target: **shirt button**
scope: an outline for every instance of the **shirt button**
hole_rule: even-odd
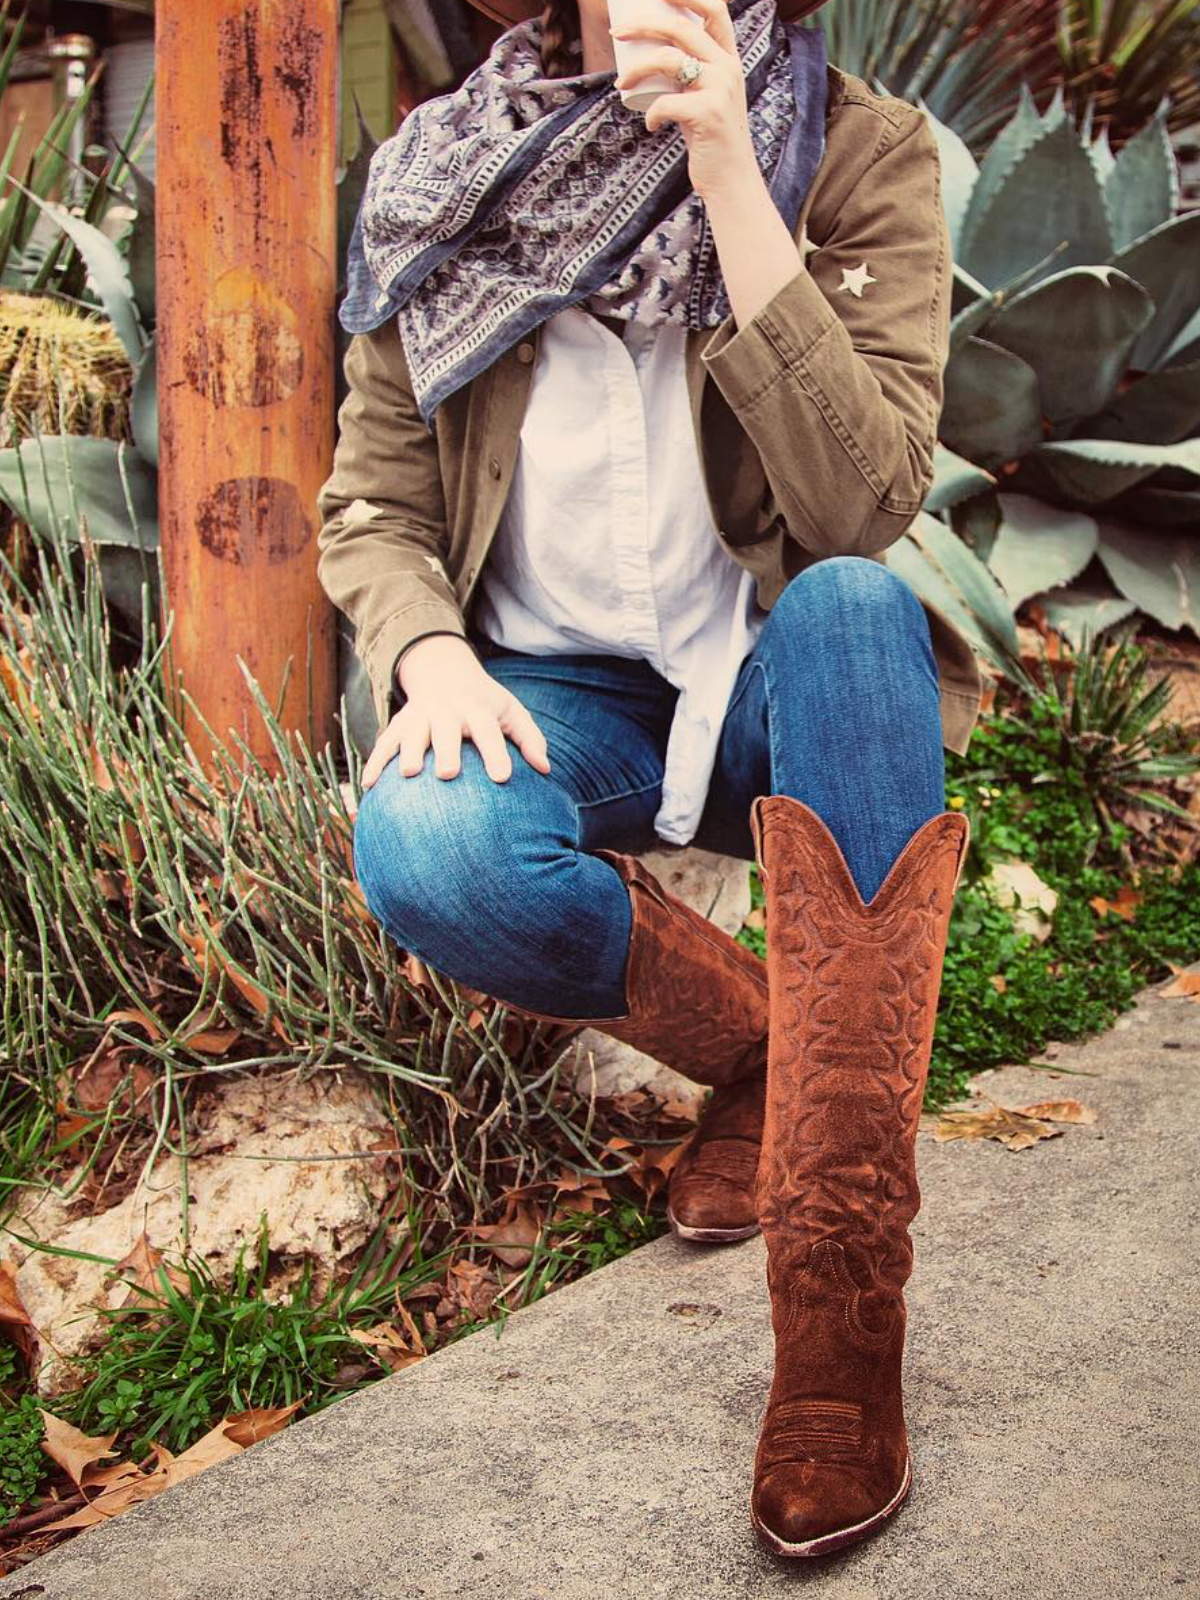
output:
[[[535,353],[534,346],[528,342],[523,342],[518,345],[516,353],[519,362],[526,365],[532,363]]]
[[[501,476],[501,466],[499,460],[494,456],[489,459],[488,466],[488,470],[491,477],[498,480]]]

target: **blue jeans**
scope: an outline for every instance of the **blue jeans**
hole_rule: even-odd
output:
[[[625,1012],[624,969],[631,929],[629,893],[613,865],[591,853],[600,847],[631,852],[654,847],[667,737],[678,692],[644,661],[597,654],[525,655],[476,639],[487,671],[523,701],[547,738],[552,773],[540,774],[510,744],[513,772],[504,784],[489,779],[475,746],[464,739],[460,772],[450,780],[435,776],[431,751],[420,774],[405,778],[394,759],[362,798],[354,835],[355,870],[370,910],[393,940],[449,978],[526,1009],[567,1017],[619,1017]],[[749,806],[758,794],[784,794],[803,801],[819,815],[837,839],[864,900],[872,898],[909,836],[946,805],[938,673],[924,610],[909,586],[879,562],[848,556],[822,559],[791,580],[772,608],[732,691],[696,845],[753,861]]]

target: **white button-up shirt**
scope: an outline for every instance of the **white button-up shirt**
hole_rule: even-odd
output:
[[[686,844],[696,831],[705,801],[724,717],[735,678],[766,616],[755,600],[755,580],[717,542],[692,423],[684,366],[685,328],[627,323],[623,339],[580,307],[569,307],[544,323],[510,491],[480,582],[474,618],[484,633],[498,643],[532,655],[579,651],[646,659],[679,693],[670,729],[656,833],[669,843]]]

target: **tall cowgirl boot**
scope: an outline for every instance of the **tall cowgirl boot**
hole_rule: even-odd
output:
[[[510,1005],[511,1010],[536,1019],[560,1024],[569,1034],[589,1026],[626,1043],[697,1082],[715,1087],[711,1101],[670,1176],[667,1213],[674,1231],[683,1238],[726,1243],[758,1232],[754,1190],[762,1128],[768,1036],[768,985],[765,965],[760,958],[667,890],[637,857],[602,848],[596,852],[616,869],[630,893],[632,928],[625,972],[626,1012],[619,1018],[566,1018]]]
[[[901,1504],[912,1482],[901,1389],[906,1314],[903,1289],[913,1265],[909,1225],[920,1205],[914,1146],[927,1074],[950,913],[970,831],[965,816],[948,811],[934,816],[910,837],[877,893],[864,905],[836,840],[813,810],[788,796],[759,796],[752,804],[752,825],[766,901],[770,1026],[765,1123],[756,1202],[766,1245],[775,1352],[774,1376],[757,1448],[751,1509],[754,1527],[767,1547],[786,1557],[818,1556],[866,1536]]]

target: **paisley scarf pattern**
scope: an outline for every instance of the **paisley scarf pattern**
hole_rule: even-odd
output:
[[[612,70],[548,80],[541,69],[539,19],[510,28],[456,91],[419,104],[373,153],[347,256],[347,291],[337,314],[347,333],[367,331],[396,314],[418,407],[430,427],[438,406],[542,321],[584,299],[609,316],[697,328],[717,326],[729,313],[729,305],[703,203],[689,185],[685,140],[677,123],[647,133],[643,115],[622,105]],[[792,231],[824,151],[826,95],[824,30],[781,22],[773,0],[731,0],[730,9],[745,76],[750,132],[760,170],[782,217]]]

